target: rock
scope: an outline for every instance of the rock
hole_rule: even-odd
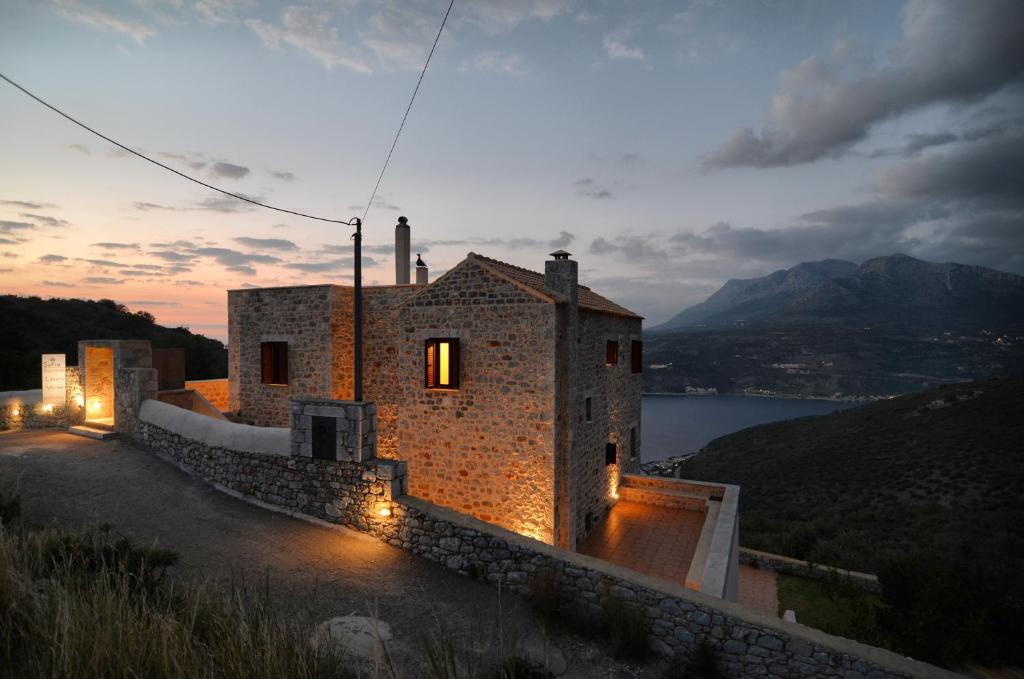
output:
[[[565,673],[568,665],[564,655],[561,650],[544,637],[538,634],[531,634],[520,639],[517,645],[517,652],[522,658],[535,667],[544,668],[554,676],[559,676]]]
[[[336,645],[344,652],[363,659],[372,661],[378,658],[381,644],[389,642],[393,638],[389,624],[371,617],[352,615],[333,617],[317,626],[314,644],[325,639]]]

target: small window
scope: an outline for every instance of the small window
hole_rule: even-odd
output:
[[[425,368],[425,387],[433,389],[458,389],[460,381],[459,340],[455,338],[441,338],[439,339],[428,339],[425,344],[424,364]]]
[[[276,341],[261,343],[261,382],[265,384],[278,385],[288,385],[288,346],[287,342]]]
[[[631,372],[637,374],[642,372],[643,352],[643,342],[638,340],[633,340],[631,344]]]
[[[616,365],[618,361],[618,342],[614,340],[608,340],[606,347],[606,365],[609,366]]]
[[[585,400],[585,418],[587,422],[592,421],[592,397],[587,397]]]
[[[635,458],[638,454],[637,435],[636,428],[634,427],[630,429],[630,451],[631,457]]]
[[[606,455],[605,459],[606,465],[612,465],[616,463],[617,459],[617,444],[610,442],[606,444]]]

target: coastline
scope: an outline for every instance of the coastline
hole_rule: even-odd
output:
[[[805,400],[848,403],[853,402],[861,402],[866,403],[891,398],[890,396],[844,396],[839,398],[824,396],[813,396],[786,394],[766,394],[730,392],[724,393],[720,392],[714,393],[672,392],[655,392],[641,391],[641,397],[653,396],[658,397],[666,396],[681,397],[697,397],[702,398],[722,396]]]

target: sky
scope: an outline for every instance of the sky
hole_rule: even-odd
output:
[[[457,0],[363,229],[365,284],[394,283],[393,228],[399,215],[409,217],[413,253],[421,253],[435,279],[472,251],[540,271],[551,250],[565,248],[579,261],[581,282],[645,316],[648,328],[708,296],[729,279],[759,276],[806,261],[832,257],[858,261],[900,252],[932,261],[953,261],[1024,273],[1024,2],[1009,0],[655,2],[651,0]],[[362,215],[445,11],[446,0],[293,0],[294,4],[238,0],[6,0],[0,4],[0,72],[89,126],[202,181],[282,207],[342,221]],[[109,145],[0,81],[0,292],[49,297],[109,298],[155,315],[158,322],[225,339],[229,288],[352,282],[351,228],[260,209],[193,184]]]

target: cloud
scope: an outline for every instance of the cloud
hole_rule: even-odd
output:
[[[206,198],[195,203],[191,209],[212,211],[226,213],[233,213],[255,209],[255,207],[244,201],[225,195],[219,195]],[[238,192],[238,195],[258,201],[262,202],[262,197],[254,197]]]
[[[130,300],[123,303],[130,306],[170,307],[175,307],[180,306],[180,303],[172,301],[160,300]]]
[[[157,34],[155,27],[142,21],[121,16],[103,8],[84,5],[77,0],[52,0],[56,10],[64,18],[98,31],[109,32],[125,35],[140,45],[147,39]]]
[[[2,252],[4,253],[0,253],[0,257],[1,256],[5,258],[14,259],[19,258],[19,255],[17,253],[9,252]]]
[[[703,160],[705,167],[755,166],[766,167],[793,165],[842,156],[850,147],[866,138],[875,124],[934,104],[976,102],[1006,87],[1024,82],[1024,41],[1020,40],[1019,27],[1024,24],[1024,4],[1016,0],[981,0],[969,3],[952,0],[910,0],[904,11],[902,40],[895,46],[893,63],[866,72],[842,61],[812,57],[782,75],[780,86],[773,97],[768,126],[758,134],[751,127],[734,130],[721,146]]]
[[[215,247],[205,247],[192,250],[193,254],[201,256],[211,257],[217,262],[229,268],[257,263],[262,264],[274,264],[282,262],[280,258],[270,255],[245,253],[231,249]]]
[[[70,288],[74,287],[72,284],[59,281],[45,280],[41,282],[43,286],[51,287]]]
[[[593,179],[593,178],[588,177],[577,180],[574,184],[581,195],[600,200],[605,199],[610,199],[614,197],[610,190],[600,185]]]
[[[549,246],[554,249],[559,249],[568,247],[574,239],[574,234],[564,230],[560,230],[559,236],[549,242]]]
[[[149,202],[136,201],[132,203],[133,208],[140,211],[161,210],[174,210],[175,208]]]
[[[44,203],[16,200],[5,200],[0,201],[0,205],[4,205],[19,208],[36,210],[55,208],[57,205],[50,203]]]
[[[64,144],[65,148],[76,151],[84,155],[91,155],[91,151],[86,145],[75,143],[70,144]]]
[[[566,14],[572,9],[573,3],[569,0],[477,0],[459,8],[468,22],[475,24],[487,33],[494,34],[507,33],[516,29],[523,23],[536,20],[547,22]]]
[[[65,227],[69,223],[65,220],[56,218],[45,215],[41,215],[32,213],[20,213],[20,216],[26,219],[33,220],[41,224],[52,227]]]
[[[281,181],[290,182],[294,181],[296,177],[294,173],[285,171],[272,171],[271,173],[273,177]]]
[[[195,257],[191,254],[172,251],[152,251],[149,255],[168,262],[191,262]]]
[[[347,272],[353,267],[353,259],[349,257],[317,262],[292,262],[285,264],[285,268],[311,273],[334,272]],[[364,267],[374,266],[377,262],[371,257],[363,256],[362,263]]]
[[[53,264],[63,262],[68,260],[68,258],[64,256],[55,254],[49,254],[41,256],[36,260],[40,263],[47,264]]]
[[[628,261],[635,264],[641,264],[655,262],[666,259],[667,255],[666,249],[659,243],[654,242],[654,238],[650,236],[627,235],[617,237],[611,240],[601,237],[595,238],[590,245],[590,254],[601,255],[615,254]]]
[[[84,262],[96,267],[118,267],[122,266],[121,264],[110,260],[99,259],[75,258],[75,261]]]
[[[206,285],[202,282],[194,280],[175,280],[173,284],[177,286],[196,287],[202,286]]]
[[[94,277],[86,277],[82,279],[82,283],[92,285],[119,285],[124,283],[124,280],[110,277],[96,276]]]
[[[254,9],[258,6],[256,0],[197,0],[193,5],[194,10],[204,22],[213,25],[236,22],[241,12]]]
[[[289,250],[297,250],[298,246],[292,241],[283,239],[267,238],[237,237],[232,240],[242,245],[256,249]]]
[[[524,58],[518,54],[494,50],[481,53],[463,61],[459,67],[459,71],[464,73],[471,72],[477,72],[494,73],[503,75],[520,76],[526,73]]]
[[[641,61],[645,60],[645,52],[639,47],[627,45],[625,41],[631,36],[632,31],[618,31],[607,34],[604,39],[604,47],[609,58],[613,60],[634,60]]]
[[[104,242],[100,242],[96,243],[92,243],[90,246],[108,250],[139,250],[141,246],[137,243]]]
[[[27,222],[23,222],[0,220],[0,234],[12,234],[16,231],[32,230],[36,229],[36,225]]]
[[[211,166],[210,170],[213,175],[219,177],[235,179],[245,178],[250,172],[250,168],[226,162],[216,162]]]
[[[307,7],[289,6],[281,10],[279,17],[279,23],[273,24],[257,19],[246,20],[245,25],[257,35],[266,47],[275,50],[283,50],[284,46],[290,46],[320,62],[328,70],[340,66],[359,73],[369,74],[373,71],[355,48],[345,44],[340,40],[337,28],[330,25],[333,16],[328,12]]]
[[[255,268],[249,265],[239,265],[227,266],[225,270],[235,273],[248,276],[252,276],[256,274]]]

